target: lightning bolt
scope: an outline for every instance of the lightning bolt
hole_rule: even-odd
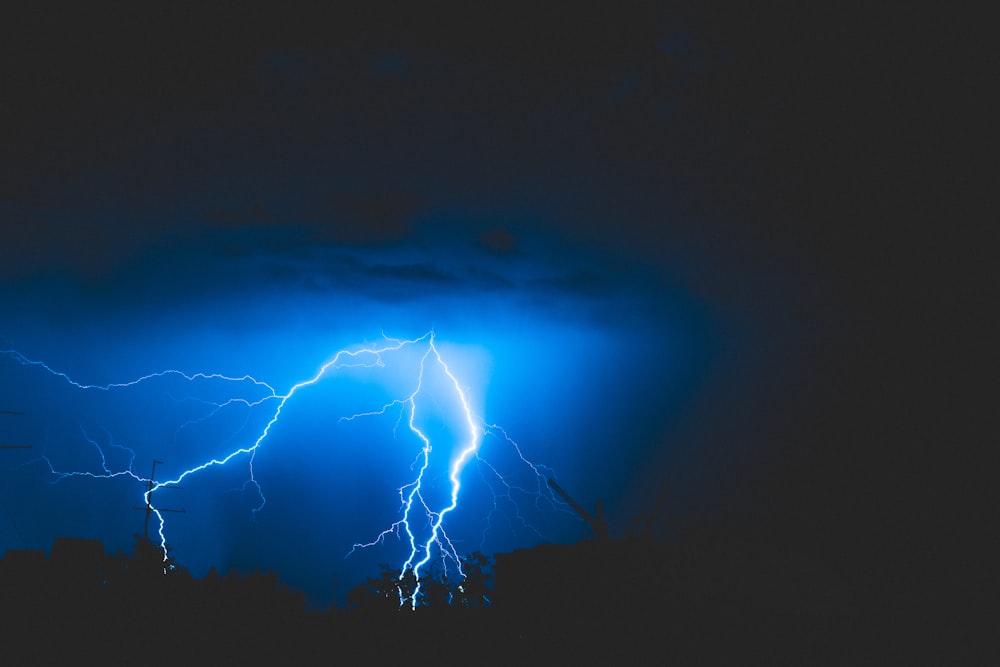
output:
[[[59,471],[45,455],[41,456],[58,482],[73,475],[98,479],[127,476],[144,485],[142,500],[156,517],[160,546],[167,561],[167,520],[151,500],[155,491],[179,485],[186,479],[213,468],[225,466],[240,457],[247,457],[248,476],[243,488],[252,487],[260,499],[251,514],[264,511],[267,501],[254,469],[256,455],[280,423],[284,408],[301,392],[344,369],[385,367],[392,353],[413,348],[420,356],[411,391],[374,409],[340,417],[342,423],[398,412],[394,434],[404,423],[420,445],[411,467],[413,478],[397,489],[401,517],[369,541],[355,543],[347,555],[381,545],[392,537],[404,543],[409,551],[400,566],[400,607],[418,608],[424,582],[454,572],[464,580],[461,558],[447,528],[449,515],[459,509],[464,474],[472,461],[479,463],[479,474],[493,494],[493,504],[481,536],[481,545],[502,503],[515,507],[514,521],[538,533],[520,513],[513,494],[532,496],[547,507],[563,511],[566,505],[552,495],[546,482],[552,471],[528,461],[520,447],[499,425],[487,423],[472,410],[467,391],[440,351],[433,330],[416,338],[402,339],[382,335],[379,342],[340,349],[311,376],[294,384],[282,394],[271,385],[250,375],[234,376],[212,373],[187,373],[172,369],[146,374],[130,381],[104,384],[84,384],[40,361],[29,358],[14,349],[1,351],[15,362],[40,369],[84,392],[118,392],[170,377],[188,383],[211,383],[236,390],[221,401],[205,401],[208,412],[181,425],[176,434],[233,406],[268,409],[263,427],[240,444],[235,442],[224,455],[211,457],[167,480],[158,481],[144,478],[131,471],[136,452],[114,442],[107,431],[107,448],[115,448],[127,454],[127,466],[109,467],[106,451],[82,426],[83,439],[98,451],[100,471]],[[508,483],[498,469],[481,456],[481,447],[487,436],[509,447],[533,480],[529,487]],[[431,405],[448,400],[458,407],[457,426],[448,426],[446,438],[425,424],[434,422]],[[430,488],[434,469],[444,469],[445,492]],[[416,584],[404,594],[403,579],[411,576]],[[433,391],[445,392],[446,396],[427,396]],[[452,447],[438,439],[455,440]],[[236,435],[250,422],[248,416]]]
[[[95,479],[110,479],[120,477],[129,477],[140,483],[146,483],[150,481],[141,477],[132,470],[135,454],[132,449],[114,443],[109,433],[105,432],[109,440],[108,447],[122,450],[128,454],[128,465],[120,470],[113,470],[109,468],[106,451],[90,434],[85,427],[81,426],[80,430],[85,441],[95,449],[100,460],[101,472],[89,471],[64,471],[58,470],[46,453],[34,460],[21,464],[18,468],[23,468],[37,461],[43,461],[48,467],[51,474],[55,477],[52,483],[57,483],[65,479],[73,477],[87,477]]]

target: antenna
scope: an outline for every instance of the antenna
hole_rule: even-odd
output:
[[[607,524],[603,515],[603,503],[599,500],[597,501],[596,512],[596,516],[592,516],[574,499],[552,478],[548,478],[548,485],[561,497],[567,502],[570,506],[591,528],[596,539],[603,540],[609,538]]]
[[[133,506],[133,510],[145,512],[144,529],[143,535],[145,540],[149,542],[148,531],[149,520],[153,509],[151,502],[152,493],[155,487],[155,469],[158,464],[163,464],[163,461],[154,459],[152,463],[152,468],[150,477],[147,484],[147,490],[145,494],[146,502],[145,507],[137,507]],[[186,513],[185,509],[156,508],[156,511],[163,512]],[[165,488],[177,489],[182,487],[176,486],[164,487]]]

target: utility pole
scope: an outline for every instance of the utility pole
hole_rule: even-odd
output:
[[[162,464],[165,462],[154,459],[152,463],[152,468],[150,477],[147,484],[147,490],[145,495],[146,501],[145,507],[133,507],[133,510],[145,512],[144,529],[143,538],[148,542],[148,528],[150,516],[153,511],[153,507],[151,501],[152,493],[155,487],[155,469],[158,464]],[[157,512],[187,513],[185,509],[156,508]],[[182,488],[178,486],[166,487],[169,488]]]

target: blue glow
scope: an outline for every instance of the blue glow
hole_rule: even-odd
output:
[[[59,327],[24,308],[14,308],[0,346],[0,406],[26,413],[2,422],[4,442],[30,444],[33,449],[5,451],[0,467],[3,484],[0,547],[47,549],[56,536],[97,537],[111,551],[131,549],[133,533],[140,533],[151,461],[158,459],[151,505],[159,509],[185,509],[185,514],[161,513],[150,522],[150,535],[169,546],[171,557],[200,577],[208,571],[274,569],[322,608],[377,571],[380,564],[417,569],[421,577],[460,577],[459,557],[477,550],[490,554],[552,542],[574,541],[589,534],[577,516],[553,496],[543,479],[553,474],[587,506],[602,498],[610,515],[620,506],[609,492],[626,487],[642,445],[677,405],[690,355],[690,333],[658,313],[639,317],[625,305],[614,319],[589,312],[585,299],[530,302],[517,293],[430,295],[397,304],[302,290],[251,299],[166,306],[145,312],[134,305],[63,314]],[[356,322],[386,325],[358,333]]]
[[[404,574],[412,570],[419,582],[408,603],[417,606],[422,577],[461,576],[461,552],[481,549],[497,526],[543,535],[530,518],[540,511],[568,513],[546,488],[545,476],[553,472],[531,462],[503,427],[485,421],[479,414],[485,400],[488,355],[483,347],[438,342],[433,331],[412,339],[387,338],[338,350],[307,377],[282,390],[255,376],[172,369],[155,371],[127,380],[87,382],[13,349],[3,353],[37,384],[39,373],[50,378],[39,388],[48,396],[63,393],[60,403],[80,405],[81,414],[129,415],[124,431],[135,448],[116,443],[111,428],[79,426],[79,435],[90,447],[73,446],[67,432],[58,436],[70,446],[53,446],[51,437],[40,455],[21,464],[20,468],[44,467],[58,484],[72,478],[112,480],[123,476],[132,482],[135,504],[152,504],[161,546],[176,555],[174,532],[188,518],[170,519],[158,508],[179,498],[166,493],[212,477],[216,468],[234,467],[244,478],[238,489],[255,518],[268,511],[268,475],[260,473],[278,456],[294,463],[292,477],[312,477],[313,463],[298,460],[301,450],[285,452],[304,429],[317,447],[349,458],[352,450],[358,455],[385,466],[399,482],[397,516],[369,540],[355,542],[345,556],[394,543],[406,552],[398,565]],[[136,470],[137,449],[168,459],[148,493],[148,478]],[[483,514],[470,534],[475,517],[461,517],[452,532],[452,516],[461,514],[465,495],[475,495],[470,504]],[[374,500],[378,489],[357,492],[366,504]],[[372,420],[382,427],[379,440],[371,440]],[[151,436],[158,431],[162,440],[150,447]],[[187,543],[183,529],[176,543]],[[137,421],[133,409],[144,413]]]

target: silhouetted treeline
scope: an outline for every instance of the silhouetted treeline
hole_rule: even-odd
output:
[[[495,564],[478,552],[464,559],[464,581],[422,582],[417,611],[399,601],[414,590],[413,576],[387,568],[348,593],[349,609],[307,610],[303,594],[282,584],[277,573],[210,574],[199,580],[164,557],[158,547],[138,537],[132,554],[105,555],[99,541],[58,539],[47,559],[41,552],[10,551],[0,562],[2,637],[38,662],[67,662],[96,656],[105,664],[233,662],[238,659],[270,660],[290,664],[336,663],[338,657],[390,662],[416,660],[417,664],[578,662],[628,664],[704,663],[775,664],[856,664],[897,655],[901,648],[881,608],[846,576],[820,562],[734,540],[702,539],[672,547],[650,540],[587,540],[571,545],[549,545],[497,555]]]
[[[486,609],[492,605],[493,576],[489,571],[489,558],[478,551],[462,559],[462,571],[464,576],[458,581],[427,579],[418,582],[412,570],[402,572],[382,564],[380,578],[370,578],[352,589],[347,596],[349,607],[364,612],[395,612],[406,608],[423,613],[440,611],[446,609]]]
[[[5,636],[17,637],[39,651],[39,656],[71,658],[92,650],[113,658],[135,650],[153,650],[154,645],[172,646],[251,626],[260,619],[275,627],[295,625],[304,614],[305,595],[280,583],[277,572],[241,574],[231,572],[223,577],[213,571],[199,580],[164,556],[161,548],[138,536],[131,554],[106,555],[100,541],[58,537],[47,560],[39,551],[9,551],[0,562],[0,585]]]

